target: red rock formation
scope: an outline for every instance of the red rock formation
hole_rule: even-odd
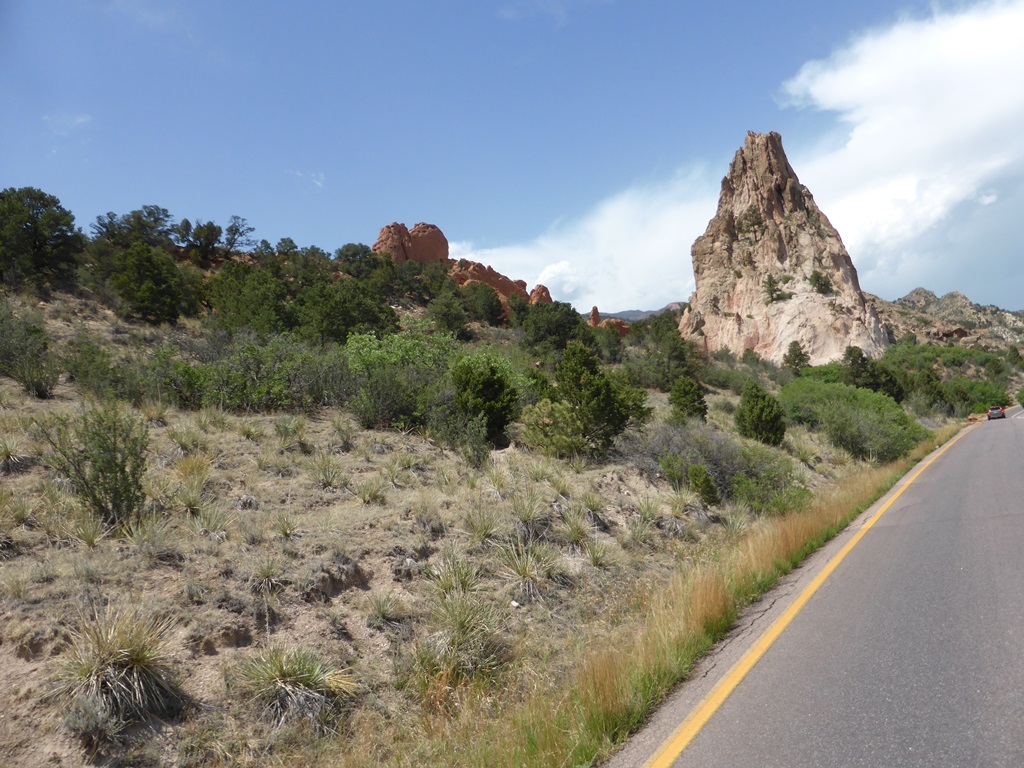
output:
[[[541,284],[537,284],[531,292],[529,298],[530,304],[546,304],[553,303],[553,300],[547,287]]]
[[[410,261],[421,263],[443,261],[448,263],[450,277],[459,287],[474,283],[482,283],[493,289],[507,311],[509,298],[518,296],[532,303],[553,303],[547,287],[538,284],[528,293],[526,281],[513,280],[498,272],[491,267],[464,259],[455,262],[448,259],[449,250],[448,241],[440,229],[435,225],[418,223],[410,231],[401,223],[393,223],[382,228],[371,251],[380,255],[388,254],[397,265]]]
[[[382,228],[372,250],[376,254],[389,254],[396,264],[402,264],[408,261],[427,263],[448,260],[449,246],[447,239],[439,228],[433,224],[417,223],[410,231],[405,225],[396,222]]]
[[[460,287],[473,283],[482,283],[493,289],[507,311],[509,299],[514,295],[528,300],[530,304],[552,302],[548,289],[542,285],[537,285],[529,294],[526,289],[526,282],[522,280],[513,280],[501,274],[489,266],[463,259],[450,266],[449,275]]]
[[[591,311],[587,324],[591,327],[612,328],[617,332],[620,338],[623,338],[630,333],[630,329],[629,325],[619,318],[609,318],[602,320],[598,309],[595,305]]]

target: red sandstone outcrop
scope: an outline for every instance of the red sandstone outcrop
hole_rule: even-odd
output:
[[[371,251],[380,255],[389,254],[397,265],[408,262],[425,263],[441,261],[448,263],[450,277],[459,287],[473,283],[482,283],[493,289],[507,311],[509,298],[519,296],[532,304],[553,302],[548,289],[539,283],[528,293],[526,281],[509,279],[489,266],[463,259],[456,262],[448,259],[449,251],[448,241],[437,225],[418,223],[410,230],[400,223],[393,223],[382,228]]]
[[[591,310],[587,325],[591,327],[612,328],[617,332],[620,338],[623,338],[630,333],[630,329],[629,325],[619,318],[608,318],[602,320],[598,309],[595,305]]]
[[[513,280],[501,274],[489,266],[463,259],[452,265],[449,270],[449,275],[460,287],[473,283],[482,283],[493,289],[501,301],[503,306],[507,309],[509,299],[513,296],[518,296],[529,301],[530,304],[552,302],[548,289],[542,285],[535,286],[532,292],[527,292],[525,280]]]
[[[696,289],[680,321],[680,332],[710,352],[726,347],[739,355],[748,348],[769,359],[780,363],[792,341],[798,341],[815,365],[840,358],[847,346],[859,346],[867,356],[879,357],[889,341],[875,310],[864,301],[855,269],[837,231],[818,208],[809,190],[800,183],[785,155],[778,133],[750,134],[732,162],[728,175],[724,178],[717,213],[691,248]]]
[[[529,300],[530,304],[544,304],[553,303],[553,300],[547,287],[542,284],[537,284],[530,293]]]
[[[449,245],[447,239],[439,228],[433,224],[418,223],[410,230],[403,224],[395,222],[382,228],[372,250],[376,254],[389,254],[396,264],[402,264],[408,261],[427,263],[447,260],[449,255]]]

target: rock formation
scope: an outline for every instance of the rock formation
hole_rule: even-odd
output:
[[[509,279],[489,266],[463,259],[456,262],[449,259],[449,246],[446,237],[435,224],[418,223],[410,230],[403,224],[396,222],[381,228],[376,242],[371,250],[380,255],[388,254],[397,265],[410,261],[418,263],[446,262],[449,268],[449,277],[461,287],[473,283],[481,283],[493,288],[507,311],[510,296],[520,296],[532,304],[553,302],[548,289],[539,283],[528,293],[526,281]]]
[[[723,182],[717,213],[691,248],[696,289],[680,322],[680,333],[710,352],[726,347],[738,355],[747,349],[780,363],[792,341],[798,341],[815,365],[840,358],[848,345],[859,346],[868,356],[879,357],[889,341],[876,312],[866,304],[853,264],[837,232],[817,207],[809,190],[801,184],[789,164],[778,133],[750,134],[736,155]]]
[[[506,309],[511,296],[519,296],[532,304],[539,303],[552,303],[551,298],[547,288],[538,284],[531,292],[527,292],[525,280],[513,280],[496,271],[492,267],[464,259],[461,259],[450,266],[449,275],[460,287],[474,283],[482,283],[493,289]]]
[[[449,255],[449,245],[445,236],[437,226],[418,222],[410,231],[405,225],[396,222],[382,228],[372,250],[376,254],[389,254],[396,264],[402,264],[408,261],[426,263],[447,260]]]
[[[630,334],[630,329],[629,325],[619,318],[610,318],[602,319],[598,309],[595,305],[590,312],[588,322],[588,326],[593,327],[610,328],[616,331],[621,339]]]

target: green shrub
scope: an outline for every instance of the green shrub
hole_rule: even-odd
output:
[[[677,315],[671,313],[664,313],[651,321],[651,325],[639,334],[633,329],[626,340],[627,346],[623,369],[632,385],[656,389],[667,392],[680,377],[697,378],[700,369],[699,358],[693,344],[679,336]]]
[[[688,418],[697,418],[705,421],[708,409],[705,399],[698,382],[691,378],[683,376],[679,378],[673,386],[669,396],[669,402],[672,407],[672,418],[676,420],[684,420]]]
[[[447,334],[420,336],[404,333],[381,338],[360,334],[351,336],[345,346],[344,351],[352,395],[346,405],[364,428],[396,427],[406,429],[425,425],[450,384],[450,371],[457,347],[455,339]]]
[[[689,487],[698,495],[706,506],[716,506],[721,503],[721,498],[713,479],[707,468],[700,464],[693,464],[689,466],[687,474]]]
[[[468,338],[465,327],[469,317],[460,297],[453,288],[443,292],[431,301],[427,309],[427,316],[438,330],[451,334],[459,338]]]
[[[833,445],[848,451],[857,458],[890,461],[903,456],[921,440],[927,436],[927,431],[911,419],[896,402],[886,395],[861,388],[801,378],[785,386],[780,393],[780,399],[789,420],[824,432]]]
[[[115,271],[112,277],[112,282],[125,306],[126,314],[151,323],[175,322],[180,314],[180,304],[183,298],[182,282],[174,259],[164,250],[138,243],[125,250],[118,252],[115,258]]]
[[[742,436],[755,439],[768,445],[778,446],[782,442],[786,430],[783,410],[778,401],[754,381],[749,381],[742,390],[739,404],[734,414],[734,418],[738,431]]]
[[[99,408],[88,410],[75,420],[59,419],[50,426],[39,423],[39,432],[50,448],[50,460],[55,469],[69,478],[75,493],[108,525],[125,530],[139,519],[145,499],[142,482],[146,467],[146,453],[148,445],[148,433],[145,423],[112,403]]]
[[[459,293],[468,316],[470,320],[493,326],[501,325],[504,318],[504,309],[497,293],[489,286],[483,283],[472,282],[460,288]]]
[[[62,368],[50,348],[50,338],[46,331],[42,314],[30,311],[16,317],[9,301],[4,300],[0,306],[0,374],[7,375],[19,383],[27,393],[41,399],[51,398]]]
[[[335,283],[319,282],[301,292],[295,300],[293,309],[301,336],[321,346],[331,342],[343,344],[352,333],[362,333],[380,336],[396,332],[399,328],[397,314],[383,299],[357,280],[341,280]]]
[[[791,508],[805,500],[809,492],[798,483],[791,460],[779,451],[756,445],[748,445],[697,420],[690,420],[682,423],[652,425],[640,433],[630,432],[622,436],[617,443],[617,451],[622,459],[633,464],[643,473],[654,478],[660,471],[675,489],[691,486],[690,467],[696,465],[703,466],[723,500],[745,501],[756,513],[772,513]]]
[[[273,336],[264,346],[247,339],[236,344],[227,358],[191,369],[185,364],[170,364],[170,372],[175,375],[170,385],[184,402],[194,402],[196,389],[201,391],[201,406],[217,406],[228,410],[248,412],[299,409],[313,405],[315,384],[320,371],[317,356],[288,334]]]
[[[572,341],[592,343],[593,339],[591,330],[582,317],[570,304],[563,302],[515,305],[519,307],[513,314],[513,321],[521,323],[524,344],[541,352],[556,352],[564,349]]]
[[[601,455],[610,448],[615,438],[624,431],[629,424],[642,424],[652,413],[645,405],[646,393],[625,383],[624,379],[601,370],[596,355],[579,342],[570,342],[555,372],[558,398],[570,407],[582,432],[581,436],[589,453]]]
[[[808,366],[810,359],[809,355],[803,348],[799,341],[793,340],[790,344],[783,358],[783,366],[791,370],[794,375],[799,375],[803,369]]]
[[[729,494],[732,499],[746,504],[759,513],[776,514],[785,513],[803,506],[812,496],[811,491],[797,483],[792,462],[787,456],[765,447],[748,445],[741,449],[741,459],[745,470],[731,477]]]
[[[506,429],[519,414],[519,396],[511,367],[506,360],[485,354],[475,354],[460,358],[452,368],[452,378],[455,389],[455,404],[463,412],[473,417],[483,416],[486,427],[486,439],[495,445],[504,440]]]
[[[546,398],[523,409],[518,439],[526,446],[554,456],[566,457],[583,452],[588,445],[583,433],[582,424],[569,404],[550,400]]]
[[[818,294],[827,295],[833,293],[833,286],[830,277],[816,270],[810,274],[809,281],[811,286]]]
[[[83,250],[84,239],[80,231],[75,227],[73,214],[62,207],[58,198],[31,187],[10,188],[0,191],[0,282],[12,287],[28,283],[40,288],[73,279],[77,255]]]

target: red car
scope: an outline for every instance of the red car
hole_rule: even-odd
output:
[[[1004,409],[1000,406],[992,406],[988,411],[987,416],[988,420],[1005,418],[1005,413]]]

